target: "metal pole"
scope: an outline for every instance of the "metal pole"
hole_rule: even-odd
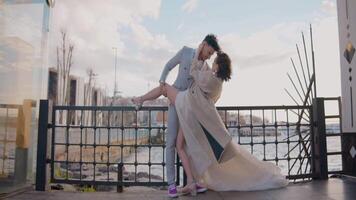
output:
[[[47,133],[49,109],[49,104],[48,100],[40,100],[39,116],[38,133],[37,154],[36,176],[36,185],[35,189],[38,191],[45,191],[46,183],[46,167],[47,145]]]
[[[314,132],[314,136],[313,140],[314,144],[314,151],[312,157],[314,165],[313,167],[314,173],[314,178],[317,179],[327,179],[328,177],[328,171],[327,150],[326,137],[325,116],[324,99],[322,98],[317,98],[313,99],[313,110]]]
[[[117,187],[117,192],[120,193],[124,192],[123,191],[123,165],[124,164],[120,163],[118,165],[117,181],[117,184],[118,182],[116,189]]]
[[[312,27],[310,23],[310,35],[311,43],[312,59],[312,64],[313,70],[314,80],[315,78],[314,83],[314,98],[317,98],[316,83],[316,77],[315,64],[314,49],[313,42]]]
[[[111,48],[115,50],[115,73],[114,77],[115,75],[114,82],[114,90],[113,94],[114,100],[115,100],[117,89],[117,48],[115,47],[113,47]]]

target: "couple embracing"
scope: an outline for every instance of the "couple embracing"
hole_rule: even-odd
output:
[[[225,126],[216,109],[215,104],[221,95],[223,83],[231,79],[231,61],[228,55],[221,50],[215,35],[209,34],[204,39],[196,50],[185,46],[172,58],[168,61],[163,70],[158,87],[141,96],[132,99],[138,110],[142,105],[144,101],[156,99],[162,95],[169,98],[170,102],[168,113],[168,120],[166,148],[166,161],[168,188],[168,197],[176,197],[180,194],[188,194],[195,195],[208,189],[219,191],[247,191],[277,188],[286,186],[288,182],[280,172],[280,168],[272,163],[260,161],[233,140]],[[177,190],[175,183],[175,150],[177,150],[187,177],[187,185]],[[169,85],[165,80],[171,70],[178,65],[179,67],[177,78],[173,85]],[[213,63],[211,67],[205,62],[216,53]]]

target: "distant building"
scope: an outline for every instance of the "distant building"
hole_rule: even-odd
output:
[[[66,91],[69,96],[68,103],[63,102],[63,85],[63,81],[60,80],[61,75],[58,72],[56,68],[49,68],[48,77],[48,92],[47,90],[48,99],[52,101],[54,105],[64,105],[68,104],[70,106],[101,106],[106,105],[106,100],[104,91],[100,88],[95,87],[91,86],[87,83],[84,83],[84,78],[71,75],[69,77],[69,90]],[[80,124],[82,120],[83,124],[94,124],[95,114],[96,114],[97,125],[102,124],[102,113],[97,113],[89,111],[83,112],[83,119],[82,119],[81,115],[82,113],[79,111],[74,111],[68,114],[70,120],[70,124]],[[55,116],[59,123],[65,123],[67,116]]]

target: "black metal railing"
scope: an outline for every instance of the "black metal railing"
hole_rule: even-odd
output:
[[[238,144],[247,147],[253,155],[264,161],[272,162],[281,167],[284,174],[291,180],[300,179],[308,179],[313,177],[312,170],[310,162],[312,158],[311,151],[312,145],[311,141],[313,132],[311,119],[303,119],[299,122],[299,115],[304,109],[308,116],[312,114],[312,106],[255,106],[251,107],[247,106],[241,106],[239,107],[218,107],[218,110],[224,112],[223,119],[227,128],[236,139]],[[226,118],[231,112],[235,112],[238,118],[243,116],[249,120],[244,122],[242,117],[239,123],[234,125],[228,124]]]
[[[50,178],[53,183],[85,184],[96,185],[116,185],[121,192],[123,186],[159,186],[166,185],[165,165],[165,147],[167,112],[167,107],[144,107],[137,112],[133,107],[123,106],[49,106],[48,101],[41,101],[39,125],[39,149],[38,162],[47,162],[50,166]],[[319,159],[321,154],[319,150],[325,148],[315,139],[320,137],[319,128],[323,119],[325,124],[325,116],[318,116],[320,107],[306,106],[239,106],[237,107],[221,107],[217,108],[227,128],[237,143],[245,147],[258,158],[267,162],[272,162],[281,167],[283,173],[291,180],[302,180],[321,177],[319,172],[323,166]],[[36,189],[44,190],[46,176],[44,172],[45,166],[38,163]],[[183,172],[178,156],[176,162],[176,182],[178,186],[183,180]],[[44,142],[48,139],[50,135],[50,152],[46,154],[47,150]],[[319,153],[317,158],[315,153]]]
[[[327,160],[328,162],[326,166],[327,167],[326,171],[330,174],[338,174],[343,173],[342,168],[342,166],[337,164],[335,167],[335,162],[340,163],[342,162],[341,136],[342,131],[341,120],[342,122],[341,111],[341,97],[330,97],[326,98],[322,98],[322,99],[325,103],[329,103],[334,104],[333,107],[337,107],[337,110],[330,113],[325,113],[324,117],[326,122],[330,121],[330,123],[328,123],[334,125],[330,127],[326,127],[326,150]],[[328,106],[324,106],[325,108]]]

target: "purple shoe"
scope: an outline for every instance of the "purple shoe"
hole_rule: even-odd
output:
[[[170,187],[169,185],[168,192],[168,196],[172,198],[174,198],[178,197],[178,194],[177,189],[175,185],[171,185]]]
[[[197,193],[203,193],[207,191],[208,189],[207,188],[202,186],[198,184],[196,184],[196,187]]]

